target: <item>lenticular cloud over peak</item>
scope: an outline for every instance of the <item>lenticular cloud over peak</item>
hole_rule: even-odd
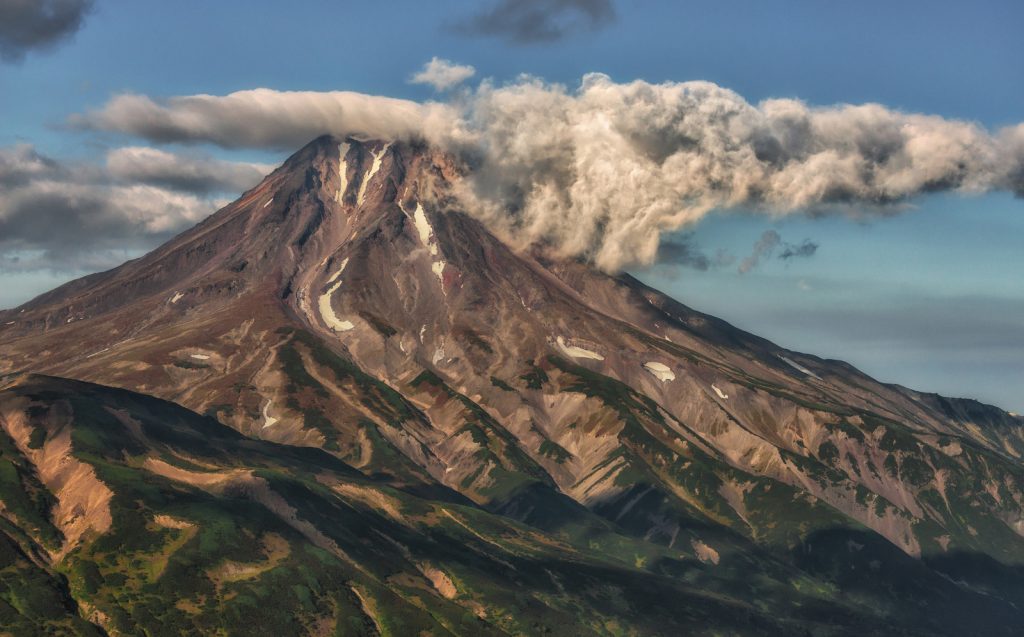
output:
[[[617,83],[604,74],[588,74],[576,90],[527,76],[505,86],[486,82],[445,102],[418,102],[347,92],[283,92],[260,88],[222,96],[202,95],[176,97],[161,101],[138,95],[117,96],[100,110],[72,118],[76,127],[123,132],[157,142],[213,143],[225,147],[294,148],[322,133],[393,139],[421,139],[457,154],[472,168],[461,192],[469,211],[521,244],[542,243],[562,254],[587,257],[606,270],[654,262],[661,234],[690,226],[714,209],[743,207],[773,215],[834,210],[892,211],[917,195],[938,191],[977,193],[999,189],[1024,194],[1024,124],[994,133],[972,122],[895,111],[879,104],[814,107],[795,99],[770,99],[753,105],[735,92],[709,82]]]

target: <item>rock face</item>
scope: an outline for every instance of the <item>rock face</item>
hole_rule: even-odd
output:
[[[617,538],[600,552],[634,551],[629,573],[664,576],[680,591],[694,583],[664,560],[680,560],[713,578],[721,595],[746,608],[754,628],[764,612],[760,579],[820,613],[795,620],[809,629],[843,631],[878,620],[907,626],[908,632],[1012,634],[1024,603],[1024,420],[988,406],[880,384],[843,363],[792,352],[693,310],[624,275],[610,276],[584,264],[511,248],[461,211],[453,192],[467,168],[429,147],[326,137],[313,141],[242,198],[144,258],[64,286],[0,315],[0,373],[40,373],[128,389],[177,403],[243,434],[239,443],[319,448],[373,486],[330,486],[335,496],[393,518],[405,516],[385,489],[429,502],[455,502],[499,528],[509,525],[587,555],[595,550],[583,538],[592,533]],[[476,594],[473,586],[428,552],[407,556],[402,572],[431,604],[458,605],[494,630],[509,631],[492,613],[516,611]],[[306,520],[299,507],[247,466],[249,478],[232,488],[284,519]],[[112,523],[96,515],[55,563],[67,562],[120,529],[116,513]],[[357,586],[351,592],[371,631],[394,632],[380,598]],[[267,577],[276,569],[252,564],[261,554],[271,565],[296,553],[266,548],[217,571]],[[339,540],[312,522],[312,528],[288,527],[344,563],[357,562]],[[650,630],[619,582],[611,595],[626,606],[609,620],[640,634]],[[553,597],[578,595],[561,575],[551,575],[559,593],[533,591],[535,603],[555,608]],[[153,512],[178,521],[184,544],[200,541],[188,516],[153,505]],[[6,428],[27,468],[36,462],[16,424]],[[208,477],[182,481],[205,493],[227,487]],[[232,485],[239,466],[206,460]],[[35,396],[32,409],[57,409],[55,399]],[[430,521],[443,526],[466,521],[442,512]],[[882,602],[870,590],[882,579],[891,592]],[[616,632],[610,625],[586,625],[584,632]],[[112,612],[103,602],[82,600],[100,613]],[[279,534],[258,545],[281,548]],[[218,577],[217,592],[238,584]],[[391,541],[378,535],[368,542],[379,548]],[[792,629],[768,622],[761,632]]]

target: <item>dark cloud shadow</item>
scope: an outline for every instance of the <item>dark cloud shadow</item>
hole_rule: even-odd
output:
[[[585,31],[596,31],[615,22],[616,14],[611,0],[499,0],[487,9],[455,23],[450,27],[454,32],[466,35],[495,37],[519,44],[532,44],[558,41],[577,33]]]

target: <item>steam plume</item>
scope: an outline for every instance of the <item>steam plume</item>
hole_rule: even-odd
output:
[[[813,107],[794,99],[774,99],[751,105],[737,93],[708,82],[661,83],[617,83],[602,74],[589,74],[575,90],[527,76],[503,87],[487,82],[444,103],[421,103],[349,93],[295,93],[258,89],[220,97],[207,95],[178,97],[162,102],[135,95],[117,97],[99,111],[75,117],[73,123],[79,127],[127,132],[158,142],[210,142],[227,147],[296,147],[321,133],[427,140],[462,156],[473,169],[462,193],[467,209],[504,234],[524,244],[544,243],[563,255],[584,256],[607,270],[654,263],[663,233],[688,228],[715,209],[744,208],[772,216],[845,210],[862,214],[893,213],[917,195],[938,191],[974,193],[1003,189],[1024,196],[1024,124],[993,133],[974,123],[928,115],[902,113],[877,104]]]

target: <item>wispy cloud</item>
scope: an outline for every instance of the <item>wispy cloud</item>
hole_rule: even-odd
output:
[[[476,71],[473,66],[456,64],[448,60],[433,57],[429,62],[425,64],[421,71],[412,76],[410,82],[416,84],[424,84],[432,86],[436,91],[444,91],[460,84],[472,77]]]
[[[0,4],[0,59],[10,62],[21,61],[29,51],[50,48],[69,38],[80,29],[85,16],[92,9],[93,0],[3,0]]]
[[[616,14],[611,0],[499,0],[488,8],[455,24],[454,29],[463,34],[498,37],[514,43],[527,44],[557,41],[583,31],[595,31],[614,22]]]
[[[656,264],[672,267],[682,266],[701,271],[728,266],[735,262],[735,257],[727,251],[720,249],[713,255],[708,255],[697,243],[692,232],[680,235],[674,235],[662,240],[659,245]]]
[[[772,258],[774,254],[780,261],[789,261],[796,258],[809,258],[817,252],[820,244],[807,239],[798,244],[785,243],[777,231],[769,229],[765,231],[754,245],[751,253],[741,261],[737,271],[741,274],[745,274],[757,267],[765,260]],[[781,251],[775,255],[775,251],[781,247]]]

